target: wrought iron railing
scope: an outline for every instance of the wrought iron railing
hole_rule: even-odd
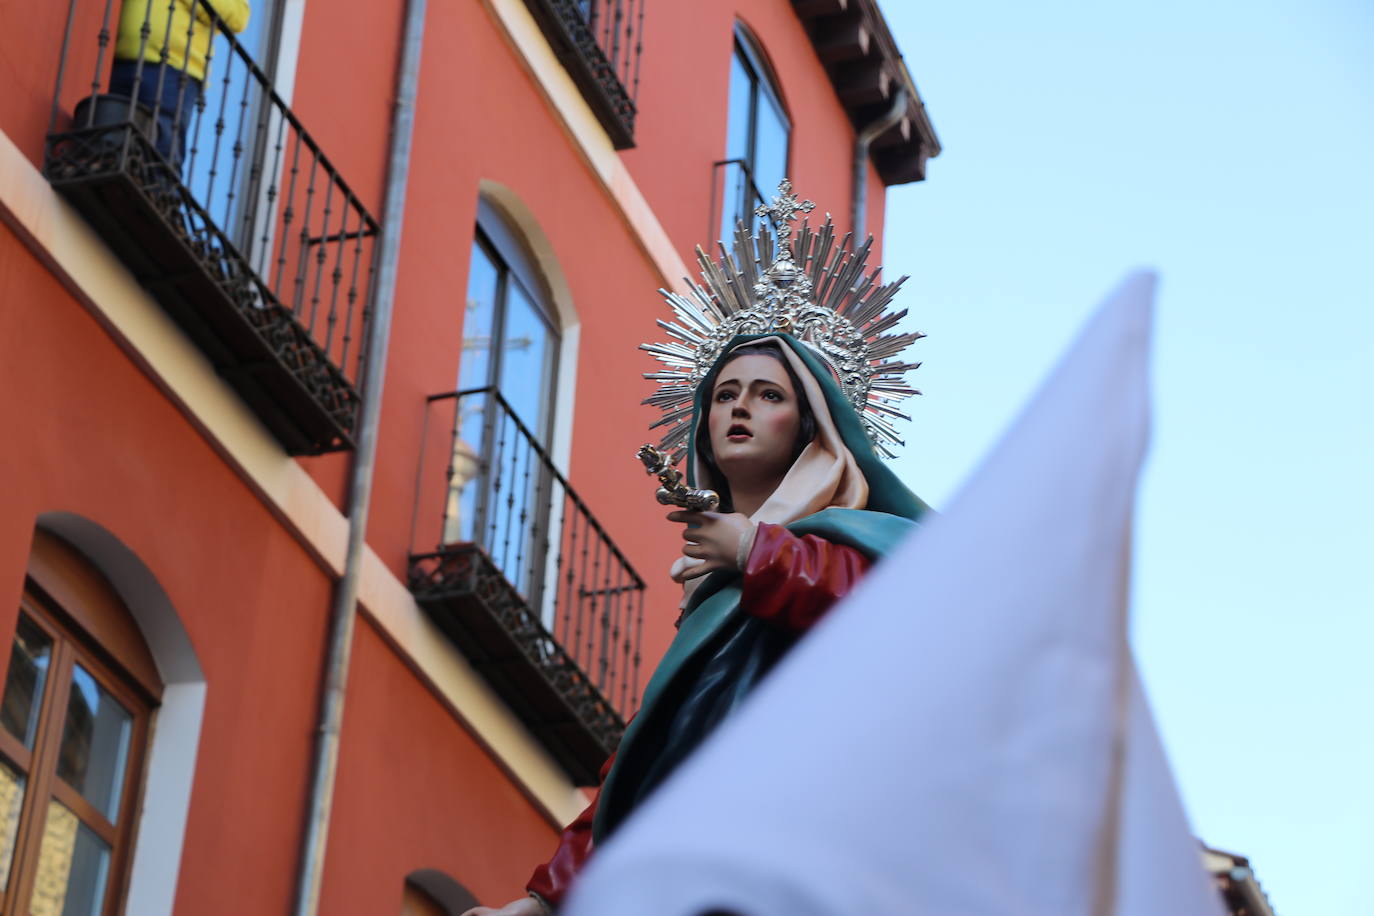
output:
[[[178,300],[172,311],[197,335],[210,323],[229,339],[212,354],[225,377],[248,374],[268,421],[296,453],[326,451],[351,445],[368,326],[378,224],[274,87],[271,79],[233,32],[243,23],[225,20],[208,0],[148,0],[138,17],[138,4],[71,0],[49,131],[45,168],[47,178],[82,209],[159,298]],[[291,424],[275,414],[294,412],[263,388],[262,353],[251,352],[259,342],[324,410],[326,423]],[[204,315],[204,296],[187,286],[180,271],[188,258],[199,266],[257,340],[238,340],[221,315]],[[149,221],[160,221],[156,240],[146,235]],[[93,33],[94,49],[72,38]],[[118,193],[109,189],[112,177],[123,180]]]
[[[634,147],[634,129],[643,39],[644,0],[525,0],[528,6],[548,38],[556,53],[609,133],[616,149]]]
[[[755,220],[754,209],[757,205],[769,203],[756,183],[749,161],[741,158],[713,162],[711,202],[709,216],[708,236],[728,241],[733,238],[737,222],[742,220],[751,225]]]
[[[608,753],[639,702],[644,581],[552,460],[546,448],[494,387],[440,394],[430,397],[417,484],[410,585],[422,604],[458,594],[454,585],[479,597],[461,612],[467,615],[495,615],[533,673],[554,687]],[[467,631],[481,628],[470,620],[455,622]],[[499,661],[509,675],[509,660],[482,658],[477,663]]]

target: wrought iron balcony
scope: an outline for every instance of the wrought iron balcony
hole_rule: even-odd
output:
[[[768,204],[768,200],[758,187],[757,181],[748,161],[741,158],[713,162],[711,202],[709,210],[710,218],[707,238],[713,237],[727,241],[733,238],[737,223],[741,221],[752,226],[759,219],[755,214],[756,206]]]
[[[359,403],[357,388],[368,328],[378,224],[275,90],[270,79],[232,32],[243,22],[226,21],[207,0],[149,0],[138,19],[137,4],[71,0],[43,166],[49,182],[81,212],[291,454],[315,454],[351,448]],[[73,38],[89,34],[92,46]]]
[[[543,446],[496,389],[482,388],[430,397],[419,471],[412,543],[425,546],[410,555],[409,587],[419,603],[579,784],[594,784],[601,764],[617,745],[627,717],[638,704],[644,582],[554,464]]]
[[[525,0],[526,5],[536,19],[559,59],[610,136],[616,149],[633,148],[645,0]]]

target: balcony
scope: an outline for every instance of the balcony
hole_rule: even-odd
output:
[[[634,147],[634,130],[643,26],[644,0],[525,0],[526,5],[538,23],[558,58],[609,135],[616,150]]]
[[[747,160],[739,158],[713,162],[712,173],[711,198],[709,208],[708,238],[722,239],[728,247],[735,234],[737,223],[742,221],[748,226],[754,227],[759,220],[755,213],[755,208],[760,205],[767,205],[769,201],[758,187],[757,180]]]
[[[413,530],[409,587],[421,606],[579,785],[595,784],[600,766],[614,749],[638,701],[644,582],[554,464],[545,448],[494,388],[433,395],[429,400],[420,463]]]
[[[357,390],[370,315],[377,223],[273,87],[272,82],[231,28],[205,0],[157,0],[147,5],[143,23],[120,22],[121,4],[71,0],[45,153],[44,176],[89,222],[292,455],[312,455],[352,448],[359,403]],[[187,70],[203,70],[203,80],[187,74]]]

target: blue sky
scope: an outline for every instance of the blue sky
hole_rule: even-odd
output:
[[[1138,511],[1133,637],[1148,689],[1195,829],[1207,842],[1250,856],[1279,915],[1364,916],[1369,910],[1364,878],[1374,873],[1374,660],[1374,211],[1374,3],[1350,2],[941,4],[886,0],[883,7],[945,147],[923,182],[889,191],[885,266],[913,276],[900,299],[929,339],[920,343],[919,399],[899,470],[930,502],[944,505],[1062,351],[1092,307],[1131,267],[1152,265],[1161,273],[1154,360],[1155,432]]]

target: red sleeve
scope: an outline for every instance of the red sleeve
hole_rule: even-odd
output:
[[[797,633],[805,632],[825,613],[834,602],[848,593],[872,565],[858,549],[832,543],[814,535],[796,536],[781,526],[761,523],[757,525],[754,542],[744,569],[741,607],[749,614]]]
[[[599,788],[586,809],[562,831],[559,845],[549,862],[536,868],[526,887],[527,891],[538,895],[554,908],[559,907],[591,854],[593,849],[592,828],[599,797]],[[603,765],[599,775],[603,783],[616,757],[613,753]]]

